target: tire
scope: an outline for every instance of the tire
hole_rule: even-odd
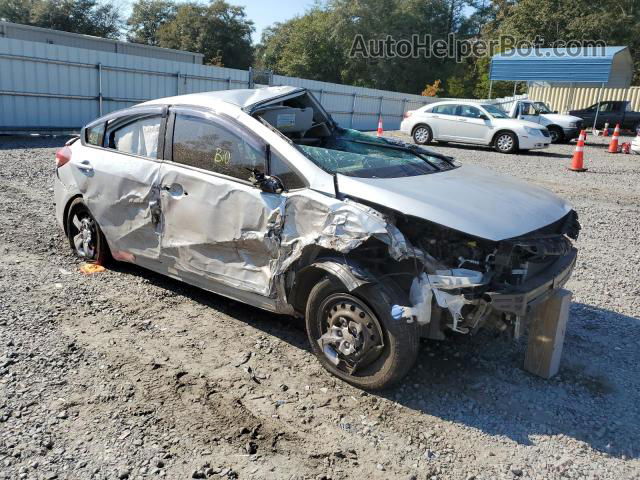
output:
[[[518,145],[517,138],[515,134],[511,132],[501,132],[496,135],[494,142],[494,147],[497,152],[501,153],[510,154],[515,153],[518,149]]]
[[[90,262],[105,265],[111,258],[107,242],[101,229],[86,205],[81,198],[76,198],[71,204],[68,209],[68,215],[66,221],[66,230],[69,243],[76,256]]]
[[[420,124],[413,128],[412,136],[415,143],[421,145],[425,145],[430,143],[433,139],[433,133],[431,129],[428,125]]]
[[[335,277],[325,276],[312,288],[307,301],[305,320],[307,333],[312,350],[324,368],[337,377],[359,388],[367,390],[377,390],[389,388],[399,382],[408,372],[416,361],[419,345],[419,336],[416,324],[408,324],[404,321],[394,320],[391,316],[391,302],[385,292],[377,285],[366,285],[350,293]],[[347,343],[345,339],[353,340],[358,335],[347,338],[354,324],[360,321],[361,334],[358,338],[369,338],[369,345],[376,345],[367,351],[365,342],[352,356],[361,355],[359,368],[350,373],[347,361],[349,357],[338,351],[332,345],[328,345],[329,353],[325,353],[326,345],[322,348],[319,342],[329,330],[330,322],[336,322],[339,326],[346,318],[349,327],[347,334],[340,335],[340,339]]]
[[[551,143],[554,144],[563,143],[565,142],[565,138],[564,133],[560,128],[555,127],[551,127],[549,128],[548,128],[551,138]]]

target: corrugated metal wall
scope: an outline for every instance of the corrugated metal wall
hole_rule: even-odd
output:
[[[528,95],[531,99],[548,103],[552,109],[561,112],[565,112],[569,110],[584,108],[594,104],[598,101],[600,91],[600,87],[577,87],[575,88],[550,86],[552,87],[532,86],[528,90]],[[640,87],[630,87],[628,88],[604,88],[602,94],[602,100],[626,100],[631,101],[633,110],[640,111]]]
[[[150,99],[179,94],[234,88],[246,88],[248,84],[248,72],[239,70],[170,61],[11,39],[0,39],[0,131],[19,131],[59,129],[76,129],[100,115]]]
[[[0,21],[0,37],[36,42],[115,53],[149,57],[165,60],[199,64],[203,63],[204,54],[163,48],[114,40],[67,32]]]
[[[170,61],[12,39],[0,38],[0,132],[26,131],[75,130],[100,115],[147,100],[179,94],[249,87],[249,71]],[[404,112],[440,99],[273,75],[272,84],[299,86],[311,89],[340,125],[363,130],[376,129],[378,116],[382,114],[385,130],[398,129]]]
[[[442,100],[437,98],[359,87],[331,83],[278,75],[274,75],[272,84],[304,87],[312,91],[331,115],[340,125],[361,130],[376,130],[379,116],[382,116],[385,130],[394,130],[399,128],[404,112],[418,108],[426,104]]]

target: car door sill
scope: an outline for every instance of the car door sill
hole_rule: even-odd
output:
[[[243,290],[209,279],[184,278],[170,270],[168,265],[158,260],[136,259],[135,264],[141,267],[159,274],[164,275],[187,284],[218,295],[268,311],[278,313],[292,314],[293,310],[289,311],[274,299],[255,293]]]

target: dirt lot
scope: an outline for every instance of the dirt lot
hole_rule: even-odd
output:
[[[557,146],[540,153],[505,156],[481,148],[433,146],[467,164],[477,164],[529,180],[568,198],[578,210],[583,228],[577,269],[566,287],[575,292],[560,375],[545,382],[521,370],[526,340],[514,343],[488,335],[423,345],[419,362],[401,387],[383,394],[365,394],[326,375],[309,351],[301,321],[275,316],[124,264],[103,273],[84,276],[54,220],[52,186],[53,154],[64,139],[41,140],[0,137],[0,186],[3,194],[0,221],[0,478],[52,479],[125,478],[368,478],[469,479],[514,478],[640,478],[640,187],[640,156],[606,154],[603,139],[590,139],[586,150],[587,174],[566,171],[573,146]]]

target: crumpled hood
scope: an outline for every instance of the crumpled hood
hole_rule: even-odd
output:
[[[380,179],[351,177],[338,174],[338,188],[341,193],[396,210],[405,214],[417,217],[478,237],[495,241],[515,237],[543,227],[558,220],[573,209],[568,203],[545,189],[478,167],[464,165],[453,170],[418,176]]]

